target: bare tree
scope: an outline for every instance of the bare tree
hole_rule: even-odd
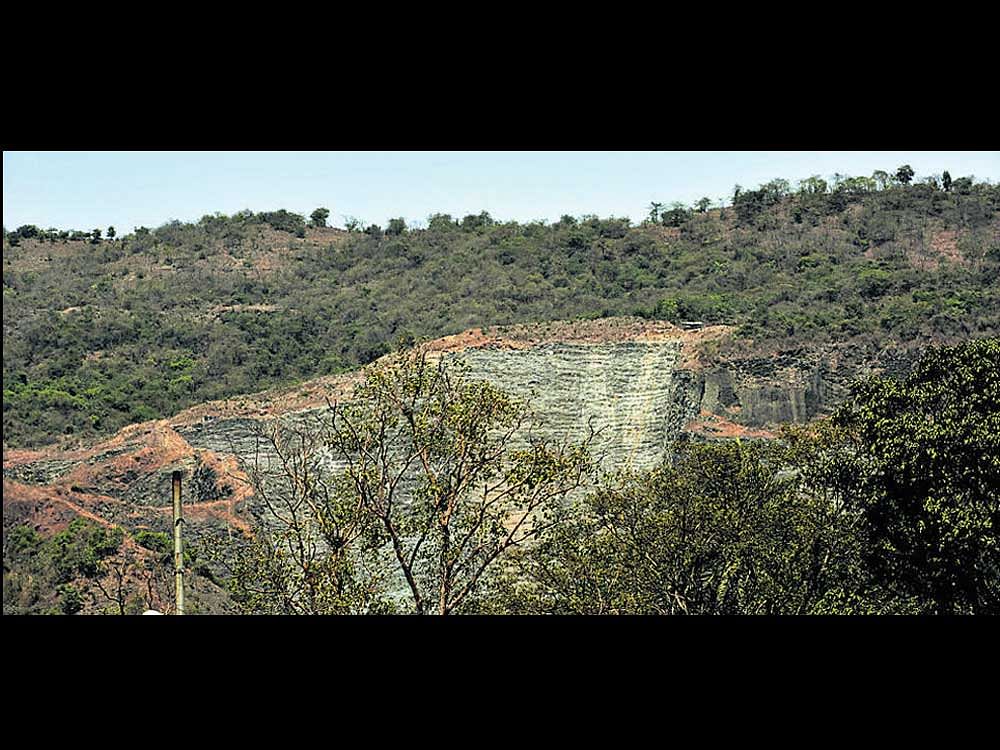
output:
[[[387,537],[399,572],[404,576],[415,613],[450,614],[468,601],[489,570],[510,550],[538,538],[559,521],[557,511],[566,496],[584,483],[591,460],[586,445],[557,444],[537,437],[527,406],[489,383],[469,380],[459,367],[432,360],[423,346],[415,352],[396,354],[369,374],[347,404],[332,404],[328,447],[345,465],[340,491],[352,499],[367,516],[379,524]]]
[[[267,512],[255,532],[231,562],[233,593],[244,611],[284,614],[345,614],[378,611],[385,571],[380,569],[377,553],[381,541],[358,506],[333,489],[337,478],[324,469],[321,454],[325,439],[324,421],[315,418],[298,425],[276,421],[256,427],[254,457],[241,461],[241,467]]]
[[[402,608],[415,613],[449,614],[469,608],[491,571],[502,569],[507,553],[534,542],[560,522],[565,497],[586,483],[591,462],[587,444],[558,443],[541,438],[525,404],[488,383],[469,379],[460,367],[435,358],[424,348],[394,355],[374,366],[346,402],[332,403],[317,419],[294,426],[274,423],[259,442],[267,451],[248,462],[247,474],[270,516],[237,569],[238,597],[260,611],[303,612],[333,611],[356,612]]]
[[[93,581],[103,598],[113,605],[120,616],[142,608],[168,611],[172,607],[162,592],[169,589],[171,578],[169,567],[164,559],[157,557],[156,553],[135,547],[133,543],[126,541],[116,554],[101,561]]]

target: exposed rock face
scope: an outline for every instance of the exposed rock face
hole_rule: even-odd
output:
[[[876,370],[905,371],[908,357],[879,352],[802,350],[749,355],[731,347],[724,357],[717,353],[732,331],[720,326],[685,332],[667,323],[625,319],[514,327],[487,333],[478,328],[430,343],[431,353],[463,363],[472,378],[482,378],[530,402],[545,437],[578,440],[592,427],[599,432],[593,446],[605,469],[646,469],[658,463],[678,436],[686,433],[705,438],[768,437],[767,427],[782,422],[803,422],[828,412],[846,396],[848,382]],[[72,451],[4,451],[4,506],[21,518],[37,509],[37,524],[62,523],[67,513],[95,517],[133,529],[142,525],[169,532],[171,470],[185,472],[185,506],[192,534],[247,526],[248,515],[259,516],[259,506],[238,463],[252,460],[261,448],[255,433],[261,422],[278,416],[299,421],[317,413],[328,399],[348,399],[359,374],[319,379],[293,388],[196,406],[170,419],[131,426],[98,445]]]
[[[694,384],[687,378],[676,378],[681,346],[680,340],[656,342],[627,342],[607,344],[547,343],[527,349],[471,349],[452,356],[469,366],[470,377],[487,380],[532,404],[545,436],[556,439],[585,437],[590,427],[599,432],[594,443],[595,453],[604,455],[607,467],[645,469],[656,464],[687,423],[699,413]]]

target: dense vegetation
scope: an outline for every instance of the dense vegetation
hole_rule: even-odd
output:
[[[789,428],[778,441],[680,441],[661,466],[646,473],[591,475],[586,436],[565,443],[510,441],[514,431],[531,422],[527,405],[454,369],[403,356],[392,358],[371,373],[352,403],[312,422],[270,426],[262,433],[282,460],[246,466],[256,493],[274,516],[234,549],[222,536],[204,557],[221,566],[231,600],[223,604],[214,585],[202,600],[206,609],[278,614],[431,613],[680,614],[1000,614],[1000,339],[987,338],[948,348],[930,348],[908,377],[861,380],[832,419]],[[140,529],[129,539],[121,530],[78,519],[48,538],[4,515],[4,613],[134,613],[151,606],[170,612],[170,539],[164,534]],[[210,567],[186,550],[191,585],[215,579]],[[350,461],[340,474],[323,468],[330,453]]]
[[[652,207],[649,222],[633,227],[628,220],[566,217],[553,225],[499,223],[484,213],[459,220],[434,215],[425,229],[409,230],[401,219],[348,232],[326,229],[322,209],[311,220],[286,211],[207,216],[195,224],[172,222],[153,231],[141,228],[128,235],[62,232],[24,226],[4,237],[4,442],[9,445],[34,445],[69,435],[81,437],[106,434],[126,424],[171,414],[191,404],[356,367],[385,353],[398,337],[439,336],[473,326],[624,314],[736,324],[744,337],[793,343],[849,339],[947,342],[998,331],[1000,248],[997,216],[1000,188],[963,179],[907,185],[902,177],[842,178],[832,185],[815,177],[793,189],[780,179],[752,191],[735,190],[732,207]]]
[[[172,612],[173,583],[172,540],[165,534],[141,528],[130,537],[120,526],[105,526],[87,518],[77,517],[57,533],[46,535],[38,533],[33,526],[7,518],[5,512],[3,542],[3,614],[138,614],[148,609]],[[212,580],[210,570],[199,560],[196,548],[189,548],[184,553],[188,576],[188,591],[194,592],[187,607],[190,612],[219,607],[219,590]]]
[[[256,544],[243,552],[230,583],[243,611],[278,613],[451,612],[593,614],[1000,614],[1000,339],[982,339],[950,349],[932,349],[904,381],[878,378],[856,384],[852,398],[830,421],[792,429],[778,442],[680,443],[664,465],[648,473],[602,476],[580,503],[565,503],[568,493],[584,486],[586,446],[533,444],[518,450],[506,440],[518,406],[503,394],[417,363],[396,360],[375,372],[346,417],[334,411],[326,425],[274,433],[284,468],[269,482],[254,478],[280,523],[259,530]],[[340,475],[313,469],[314,452],[325,448],[349,463]],[[321,529],[327,550],[308,544],[302,529]],[[416,477],[401,483],[410,465],[417,465]]]
[[[112,228],[76,233],[25,227],[4,234],[3,306],[4,443],[12,447],[107,434],[126,424],[174,413],[187,405],[353,368],[385,354],[399,337],[435,337],[475,326],[629,314],[668,319],[731,323],[759,342],[799,344],[828,341],[951,342],[1000,331],[1000,245],[997,214],[1000,188],[965,178],[931,179],[918,184],[902,168],[893,177],[809,179],[796,188],[778,179],[756,190],[735,190],[731,206],[652,206],[649,221],[633,227],[627,219],[565,218],[553,224],[498,222],[485,213],[457,220],[437,214],[420,230],[394,218],[384,228],[351,220],[348,231],[327,229],[325,208],[306,218],[286,211],[207,216],[194,224],[173,223],[120,236]]]

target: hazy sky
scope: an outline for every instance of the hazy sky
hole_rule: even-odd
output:
[[[643,217],[650,201],[691,203],[706,195],[714,200],[730,196],[735,183],[751,189],[778,176],[794,182],[814,174],[870,175],[875,169],[893,171],[904,162],[912,165],[918,177],[948,170],[953,177],[969,175],[1000,182],[1000,152],[792,152],[495,152],[3,152],[3,223],[9,230],[24,224],[82,230],[115,226],[121,234],[141,225],[154,227],[174,218],[189,222],[214,212],[230,214],[245,208],[258,211],[282,208],[307,215],[319,205],[331,209],[330,224],[341,226],[345,215],[384,225],[389,217],[403,216],[411,225],[438,211],[459,217],[487,209],[497,220],[557,220],[562,214]]]

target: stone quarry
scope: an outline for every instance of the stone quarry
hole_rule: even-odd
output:
[[[429,343],[431,353],[468,367],[468,377],[485,379],[530,403],[544,437],[578,439],[596,429],[593,449],[605,469],[648,469],[664,459],[672,443],[684,433],[700,439],[768,438],[777,422],[804,422],[827,412],[847,395],[846,382],[878,369],[879,358],[835,350],[747,353],[732,345],[732,330],[722,326],[683,330],[668,323],[635,319],[609,319],[468,331]],[[4,514],[34,520],[39,527],[63,524],[74,515],[86,515],[129,528],[169,529],[169,476],[176,468],[185,472],[185,505],[195,535],[199,523],[218,529],[246,528],[259,509],[239,465],[262,454],[255,433],[261,423],[278,417],[297,421],[321,414],[328,400],[345,399],[364,372],[323,378],[286,389],[200,405],[167,419],[127,427],[111,438],[91,446],[33,451],[4,450]],[[906,357],[882,356],[886,371],[904,367]],[[876,362],[863,370],[853,362]]]

